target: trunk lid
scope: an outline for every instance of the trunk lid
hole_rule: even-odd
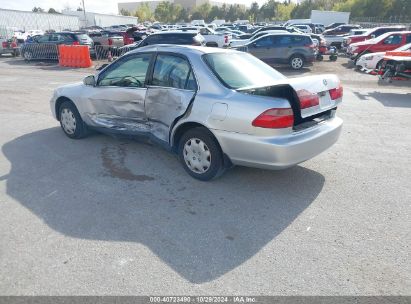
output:
[[[319,100],[319,104],[315,106],[310,107],[303,109],[301,107],[301,117],[304,118],[315,115],[320,113],[325,112],[336,107],[343,100],[340,98],[333,100],[331,97],[330,90],[335,89],[340,85],[340,81],[336,75],[328,74],[323,75],[316,75],[303,77],[293,78],[288,79],[288,82],[297,93],[300,91],[305,90],[309,92],[318,96]]]

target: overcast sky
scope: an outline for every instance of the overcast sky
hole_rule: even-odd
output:
[[[47,10],[51,7],[59,11],[68,6],[75,9],[81,4],[81,0],[0,0],[0,8],[22,10],[30,10],[34,7],[40,7]],[[85,0],[85,4],[86,10],[94,12],[103,13],[108,13],[117,14],[118,10],[117,5],[118,2],[133,2],[133,0]],[[236,3],[249,5],[255,1],[247,0],[225,0],[224,2],[231,4]],[[256,0],[261,6],[266,0]]]

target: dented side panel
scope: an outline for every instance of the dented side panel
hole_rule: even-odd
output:
[[[170,129],[176,119],[184,114],[195,94],[195,91],[184,90],[172,88],[156,87],[148,87],[145,103],[145,112],[150,129],[151,134],[162,141],[169,142]]]
[[[92,87],[87,93],[82,96],[84,103],[81,102],[82,112],[85,113],[89,123],[97,127],[103,127],[111,129],[120,129],[125,130],[129,129],[134,132],[147,132],[147,119],[144,108],[144,102],[147,90],[146,88],[132,88],[110,87]]]

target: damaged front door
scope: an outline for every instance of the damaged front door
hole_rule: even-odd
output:
[[[197,86],[191,66],[186,58],[178,55],[164,54],[159,53],[155,61],[152,79],[149,84],[145,102],[145,110],[151,134],[157,138],[165,142],[169,142],[169,137],[170,129],[177,118],[183,115],[186,111],[197,90]]]
[[[99,75],[96,86],[92,88],[87,97],[88,103],[88,113],[89,117],[95,126],[113,129],[130,133],[148,133],[147,118],[145,114],[144,103],[147,91],[146,84],[146,77],[152,54],[144,54],[133,54],[120,59],[111,65]]]

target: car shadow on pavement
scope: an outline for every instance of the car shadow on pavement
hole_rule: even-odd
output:
[[[7,194],[37,216],[52,229],[66,236],[82,239],[112,242],[137,242],[146,246],[165,263],[180,275],[192,283],[201,283],[214,280],[248,261],[292,223],[316,198],[323,188],[324,177],[317,172],[300,166],[281,171],[272,171],[235,167],[220,178],[211,182],[201,182],[193,179],[186,174],[175,156],[159,148],[131,140],[114,138],[104,135],[92,136],[82,140],[72,140],[66,137],[59,128],[50,128],[21,136],[5,144],[1,150],[11,164],[10,172],[5,175]]]
[[[375,91],[373,92],[364,93],[358,92],[354,92],[355,95],[361,100],[366,101],[372,98],[384,105],[386,107],[396,107],[411,108],[411,93],[395,93],[379,92]]]

